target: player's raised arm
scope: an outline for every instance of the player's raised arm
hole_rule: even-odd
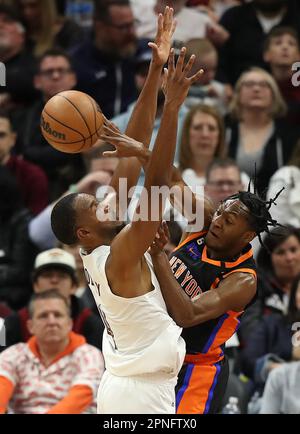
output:
[[[132,114],[125,133],[137,141],[142,142],[148,148],[151,139],[157,108],[157,98],[163,66],[167,62],[170,50],[172,38],[176,25],[173,16],[173,8],[166,7],[163,15],[159,13],[157,24],[157,33],[154,42],[148,44],[152,49],[152,57],[147,78],[144,86],[140,94]],[[119,178],[127,178],[127,192],[131,187],[136,185],[141,169],[141,162],[136,158],[122,158],[118,164],[110,184],[118,194],[119,188]]]
[[[217,288],[208,291],[201,294],[196,300],[192,300],[184,291],[173,275],[167,255],[163,251],[163,245],[167,242],[168,236],[168,230],[166,225],[161,225],[158,231],[158,236],[152,244],[150,252],[152,257],[155,273],[158,279],[167,308],[170,315],[178,325],[185,328],[194,326],[219,317],[228,311],[241,312],[254,296],[256,291],[256,278],[254,274],[245,273],[241,271],[233,274],[224,279]]]
[[[131,267],[136,266],[154,238],[157,229],[162,216],[164,203],[154,203],[151,196],[151,187],[169,186],[171,176],[176,142],[178,113],[181,105],[185,99],[190,85],[198,79],[201,73],[198,72],[188,79],[188,75],[194,61],[194,55],[190,58],[186,65],[184,64],[186,48],[182,48],[176,67],[174,63],[174,51],[171,50],[166,81],[167,85],[166,98],[160,127],[151,157],[146,171],[145,184],[145,188],[132,223],[125,228],[114,240],[111,246],[111,263],[115,263],[120,268],[127,270]],[[146,218],[138,219],[136,214],[143,210],[147,210]],[[115,141],[112,137],[109,141],[113,144],[121,142],[118,137]],[[156,217],[154,220],[151,213],[154,209],[156,213]]]

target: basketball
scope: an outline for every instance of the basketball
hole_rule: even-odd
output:
[[[60,151],[67,153],[78,153],[87,150],[93,146],[100,136],[104,120],[102,112],[99,106],[92,97],[82,92],[72,90],[59,93],[51,98],[46,104],[41,115],[41,130],[44,137],[52,147]]]

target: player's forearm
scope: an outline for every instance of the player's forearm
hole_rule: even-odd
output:
[[[156,115],[157,105],[157,97],[161,72],[162,68],[152,63],[151,63],[147,79],[143,89],[137,101],[126,130],[126,134],[138,141],[143,143],[146,148],[148,148],[150,143]],[[127,178],[127,188],[128,190],[137,183],[142,166],[140,160],[134,157],[124,158],[119,162],[110,184],[117,192],[119,185],[119,178]]]
[[[180,285],[176,280],[172,273],[167,255],[163,252],[160,254],[152,257],[155,274],[158,279],[162,293],[164,299],[169,313],[170,315],[179,326],[184,327],[188,327],[191,319],[194,315],[193,310],[193,305],[189,298],[185,293]]]
[[[151,157],[146,170],[145,179],[145,189],[150,190],[151,186],[160,186],[164,185],[168,186],[170,183],[174,157],[175,153],[178,119],[179,106],[166,102],[164,106],[161,122]]]

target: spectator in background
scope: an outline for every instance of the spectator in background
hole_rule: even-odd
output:
[[[213,158],[224,156],[224,125],[222,117],[216,109],[212,107],[203,105],[197,105],[190,110],[185,119],[182,132],[179,157],[179,168],[182,172],[182,176],[187,185],[194,187],[205,184],[205,176],[208,165],[212,162]]]
[[[117,115],[125,111],[130,103],[134,101],[136,97],[136,92],[134,80],[135,56],[138,47],[138,43],[135,31],[135,22],[129,0],[106,0],[108,1],[95,0],[94,20],[93,37],[80,45],[72,51],[72,56],[76,73],[78,78],[78,89],[87,93],[95,99],[100,106],[104,114],[109,118]]]
[[[118,158],[103,158],[102,153],[104,151],[110,151],[115,148],[113,146],[104,144],[99,147],[95,146],[85,154],[84,159],[85,159],[87,175],[86,175],[75,184],[70,185],[68,190],[63,195],[73,192],[83,193],[97,195],[97,192],[100,187],[108,185],[111,179],[113,173],[118,163]],[[53,202],[31,221],[29,227],[29,233],[31,241],[41,250],[49,249],[57,246],[57,240],[52,231],[50,217],[55,202]]]
[[[223,200],[239,191],[247,189],[247,186],[243,185],[240,169],[235,161],[229,158],[215,158],[210,164],[207,169],[206,174],[206,178],[205,191],[206,195],[210,198],[216,208],[220,203]]]
[[[58,47],[67,50],[81,42],[84,36],[84,33],[81,27],[71,20],[58,15],[56,4],[54,0],[17,0],[23,18],[26,25],[27,33],[27,44],[29,49],[33,52],[36,57],[39,57],[51,48]]]
[[[258,272],[257,299],[253,305],[247,309],[247,311],[243,317],[239,330],[241,342],[246,342],[250,334],[258,325],[263,315],[268,315],[272,313],[277,313],[283,315],[287,312],[292,284],[297,276],[300,274],[300,230],[291,226],[285,227],[278,227],[274,229],[265,237],[264,242],[265,248],[261,248],[257,258]]]
[[[261,405],[260,414],[300,414],[300,395],[299,391],[300,377],[300,362],[293,362],[295,363],[284,364],[271,372],[268,378],[264,392]]]
[[[48,176],[50,187],[51,200],[57,199],[68,187],[72,183],[77,181],[83,174],[83,166],[81,156],[68,154],[58,151],[51,147],[41,134],[40,125],[40,119],[41,113],[46,102],[57,93],[73,89],[76,84],[76,76],[73,70],[71,60],[67,54],[63,51],[58,49],[54,49],[47,52],[40,58],[37,72],[34,78],[35,87],[40,91],[41,95],[38,101],[25,111],[21,111],[15,114],[12,120],[18,135],[17,152],[22,155],[27,159],[43,168]]]
[[[295,131],[290,131],[278,119],[286,113],[286,105],[275,81],[270,74],[259,68],[252,68],[247,72],[243,73],[236,84],[230,108],[231,114],[231,119],[228,123],[227,138],[229,156],[236,160],[241,170],[252,176],[255,164],[257,169],[257,187],[259,192],[263,192],[267,188],[270,178],[277,169],[287,162],[296,141]]]
[[[3,112],[0,111],[0,165],[5,166],[9,169],[17,182],[20,191],[22,195],[22,199],[25,207],[29,209],[33,215],[40,213],[47,205],[49,201],[48,182],[47,178],[42,169],[35,165],[18,156],[12,155],[11,151],[14,147],[16,142],[16,133],[13,131],[9,116]]]
[[[284,189],[276,200],[276,206],[272,208],[271,216],[282,225],[288,224],[300,228],[300,140],[298,140],[288,165],[284,166],[275,172],[273,176],[271,177],[267,194],[267,198],[275,197],[275,194],[284,187]]]
[[[300,129],[300,87],[293,84],[292,80],[292,76],[294,73],[292,67],[295,62],[300,61],[299,41],[297,32],[291,27],[276,27],[271,30],[266,39],[264,46],[264,60],[269,65],[271,72],[277,83],[284,99],[288,106],[288,112],[286,118],[288,124],[299,129]]]
[[[219,23],[229,32],[230,37],[225,43],[220,51],[219,78],[222,81],[234,85],[242,73],[249,68],[253,66],[264,67],[263,54],[263,43],[268,32],[274,27],[278,25],[283,26],[290,26],[299,31],[300,29],[300,15],[299,4],[297,0],[253,0],[253,1],[231,8],[225,12]]]
[[[220,82],[216,81],[215,78],[218,62],[218,54],[216,49],[212,43],[207,39],[202,39],[192,39],[187,42],[186,47],[188,56],[194,54],[196,58],[192,68],[191,73],[195,72],[202,68],[204,71],[199,80],[191,86],[188,96],[186,99],[185,103],[189,108],[199,103],[215,107],[224,115],[228,112],[228,103],[233,91],[230,86],[226,86]]]
[[[241,363],[242,372],[254,381],[256,390],[262,392],[264,385],[270,371],[278,367],[281,363],[300,360],[300,347],[294,346],[292,337],[295,331],[293,324],[300,321],[300,277],[298,276],[294,281],[290,293],[289,303],[287,311],[284,315],[275,313],[262,317],[261,321],[253,330],[246,341],[242,353]]]
[[[24,24],[18,14],[11,7],[0,4],[0,62],[4,63],[6,70],[6,86],[0,86],[0,108],[11,111],[19,107],[27,106],[37,97],[37,93],[33,85],[33,78],[35,67],[35,59],[25,48],[25,39],[26,37]]]
[[[8,168],[0,165],[0,190],[1,194],[0,209],[0,301],[8,304],[13,309],[17,309],[23,306],[28,300],[30,292],[29,269],[31,271],[34,257],[34,249],[29,239],[28,230],[28,225],[30,218],[30,213],[23,205],[20,192],[16,181]]]
[[[72,323],[68,301],[58,291],[49,291],[34,295],[29,306],[29,312],[28,327],[32,335],[28,342],[15,345],[2,352],[0,356],[0,387],[1,391],[0,406],[0,413],[4,413],[8,410],[13,413],[24,414],[65,414],[96,413],[96,397],[98,386],[104,370],[104,362],[101,352],[92,346],[87,344],[84,337],[71,331]]]
[[[73,255],[61,249],[56,248],[40,253],[36,258],[33,273],[33,289],[35,294],[40,294],[51,289],[55,289],[63,296],[67,299],[71,309],[72,327],[73,331],[83,335],[86,339],[88,343],[101,349],[102,345],[102,335],[104,327],[99,316],[92,313],[90,309],[84,305],[83,301],[75,296],[78,284],[76,273],[76,264]],[[25,342],[31,337],[31,330],[27,328],[27,323],[30,313],[27,306],[19,311],[6,318],[5,323],[7,335],[7,347],[20,342]]]
[[[152,51],[148,49],[141,52],[136,59],[135,80],[136,86],[139,94],[141,92],[146,80],[152,55]],[[164,94],[161,88],[158,93],[156,119],[155,119],[153,131],[149,148],[152,151],[154,144],[159,128],[164,102]],[[127,109],[125,112],[117,116],[112,119],[115,125],[119,128],[121,132],[125,132],[136,102],[135,100]],[[185,104],[183,104],[180,109],[178,119],[177,144],[174,158],[175,164],[178,163],[179,143],[184,119],[188,112],[188,110]],[[142,186],[144,182],[144,177],[142,174],[139,182]],[[197,72],[201,67],[194,71]]]
[[[145,5],[143,1],[133,0],[132,3],[134,14],[137,20],[137,34],[139,38],[146,38],[152,41],[155,36],[156,30],[157,15],[163,12],[166,6],[172,7],[174,10],[174,14],[177,24],[177,25],[174,35],[175,44],[185,44],[188,39],[208,37],[213,43],[220,45],[224,43],[229,36],[228,32],[221,26],[210,18],[206,13],[190,8],[185,7],[186,0],[155,0]]]

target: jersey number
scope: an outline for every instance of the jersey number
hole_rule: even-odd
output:
[[[105,325],[105,327],[109,336],[110,336],[113,342],[115,348],[117,351],[117,346],[115,341],[114,334],[106,318],[106,317],[105,313],[101,310],[101,305],[98,305],[98,310],[104,325]]]

